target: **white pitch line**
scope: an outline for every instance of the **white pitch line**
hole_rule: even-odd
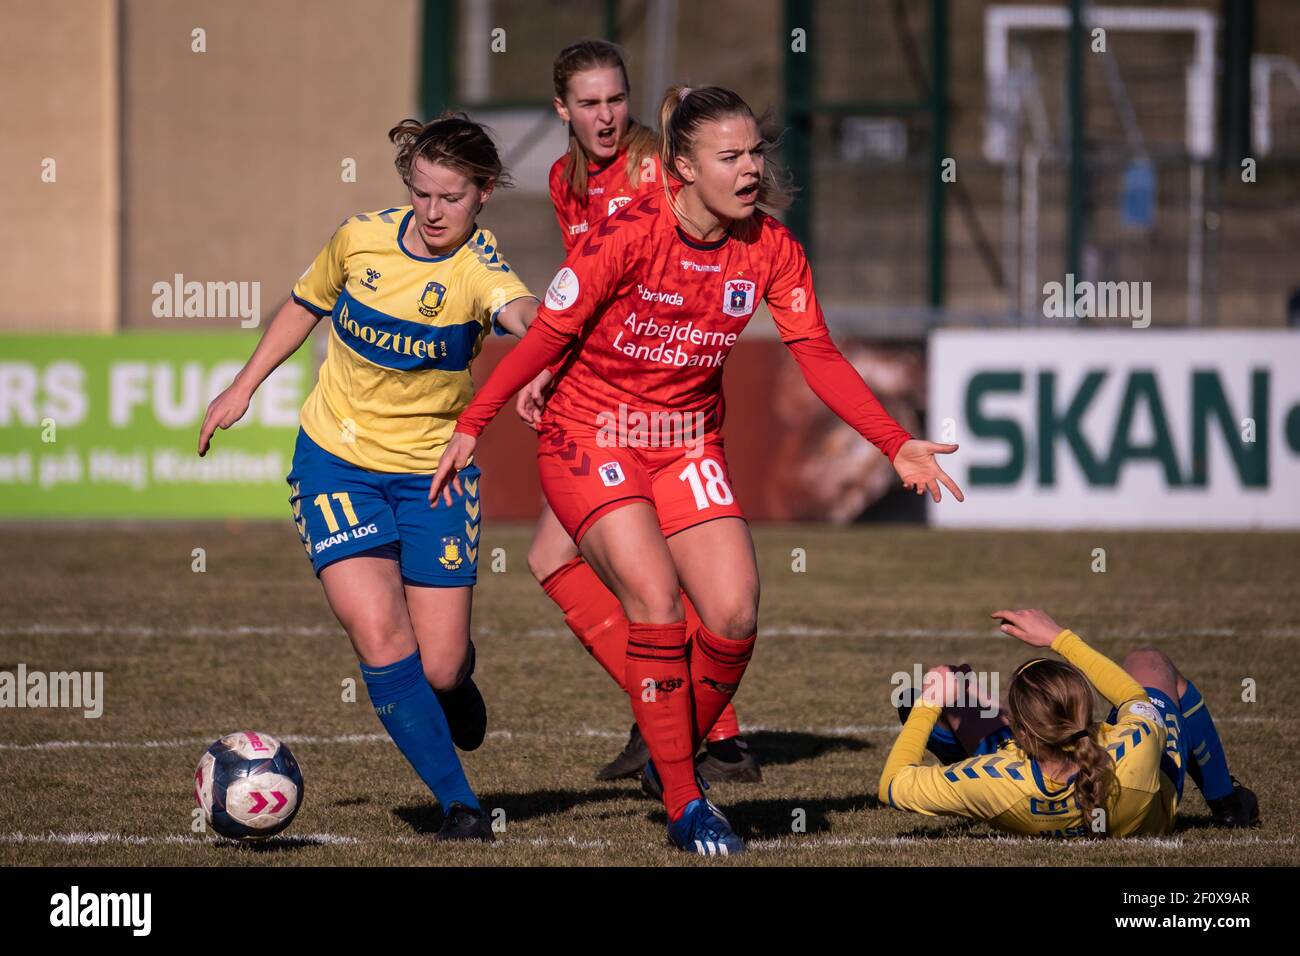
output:
[[[53,740],[30,743],[0,742],[0,751],[30,752],[76,750],[136,750],[204,747],[214,742],[208,738],[193,737],[155,740]],[[817,736],[850,738],[879,734],[896,734],[902,726],[898,723],[820,726],[789,726],[741,724],[742,733],[804,734]],[[496,740],[597,738],[602,739],[624,739],[628,731],[582,728],[569,731],[491,730],[486,736]],[[391,740],[385,732],[326,736],[304,735],[283,735],[278,738],[287,744],[324,745],[384,743]],[[1252,724],[1261,723],[1292,724],[1300,721],[1300,715],[1267,717],[1225,715],[1214,718],[1217,724]]]
[[[903,846],[932,846],[939,843],[976,845],[983,846],[989,843],[1011,846],[1042,847],[1045,841],[1038,837],[1014,837],[1001,835],[977,840],[962,834],[937,837],[789,837],[746,841],[747,849],[764,851],[827,848],[892,847]],[[1137,847],[1178,850],[1208,846],[1221,847],[1268,846],[1294,845],[1295,837],[1274,838],[1244,837],[1187,841],[1181,836],[1127,837],[1110,841],[1086,840],[1060,840],[1048,844],[1053,850],[1086,851],[1099,850],[1106,846]]]
[[[937,844],[978,846],[1043,847],[1045,842],[1040,838],[999,835],[981,839],[958,834],[938,837],[895,836],[891,837],[850,837],[818,836],[747,840],[747,849],[766,853],[784,851],[867,848],[933,847]],[[42,833],[0,832],[0,845],[129,846],[160,845],[215,846],[237,843],[220,837],[181,835],[151,836],[105,832],[82,831],[64,832],[47,831]],[[1109,841],[1077,840],[1048,843],[1054,852],[1087,853],[1103,851],[1106,847],[1145,848],[1161,851],[1194,849],[1202,847],[1266,847],[1295,845],[1296,837],[1269,838],[1254,836],[1215,838],[1188,841],[1183,836],[1130,837]],[[383,839],[363,838],[329,833],[279,834],[258,845],[328,846],[399,845],[428,845],[428,838],[404,834]],[[618,846],[613,840],[577,836],[512,838],[505,834],[496,849],[513,844],[586,850],[605,850]],[[647,850],[666,849],[666,845],[637,841],[636,845]]]
[[[279,636],[304,637],[341,636],[344,632],[336,625],[296,626],[259,625],[163,627],[151,625],[118,625],[34,623],[22,625],[0,625],[0,637],[70,636],[75,637],[226,638]],[[891,639],[984,639],[1006,641],[1006,636],[993,629],[958,628],[852,629],[779,624],[759,627],[760,637],[775,638]],[[1106,640],[1160,640],[1190,637],[1232,638],[1237,637],[1294,639],[1300,636],[1300,628],[1282,628],[1244,630],[1233,627],[1177,630],[1139,630],[1128,632],[1108,632],[1094,636]],[[533,628],[517,631],[493,627],[477,627],[474,632],[480,636],[506,636],[547,638],[572,637],[566,628]]]
[[[104,741],[86,740],[57,740],[26,744],[0,742],[0,751],[43,751],[73,749],[166,749],[184,747],[204,747],[212,743],[213,739],[196,737],[165,740],[108,740]],[[367,734],[353,734],[324,737],[305,735],[285,735],[278,738],[286,743],[320,744],[370,743],[390,740],[387,734],[371,733]]]
[[[343,631],[339,626],[280,626],[258,625],[220,626],[193,626],[170,628],[148,625],[116,625],[35,623],[24,625],[0,625],[0,636],[12,637],[31,636],[69,636],[88,637],[111,636],[138,637],[240,637],[341,635]]]
[[[170,835],[160,837],[103,832],[78,831],[61,833],[50,831],[43,833],[0,833],[0,845],[52,844],[82,846],[127,845],[203,845],[234,844],[238,842],[219,837],[209,837]],[[284,843],[293,844],[351,845],[369,842],[355,837],[324,833],[298,835],[294,834],[277,835],[262,841],[257,845]]]
[[[30,743],[0,742],[0,751],[32,751],[144,749],[169,749],[185,747],[201,747],[213,743],[211,739],[194,737],[156,740],[55,740]],[[895,723],[875,725],[851,725],[820,727],[773,727],[758,725],[742,725],[742,732],[797,733],[836,737],[850,737],[865,734],[897,731],[902,725]],[[627,736],[627,730],[604,730],[584,728],[573,731],[519,731],[505,730],[489,731],[488,737],[502,740],[521,739],[591,738],[622,739]],[[387,733],[369,733],[328,736],[284,735],[277,738],[288,744],[321,745],[389,742]]]

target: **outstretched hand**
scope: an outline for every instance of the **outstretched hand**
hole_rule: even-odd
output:
[[[469,462],[477,443],[475,438],[460,432],[454,432],[442,454],[437,470],[432,480],[429,495],[430,507],[436,507],[440,495],[447,506],[452,506],[452,490],[457,496],[463,493],[458,474]]]
[[[1042,609],[1021,609],[1019,610],[1000,610],[993,613],[992,617],[1003,621],[1000,630],[1032,646],[1039,647],[1049,647],[1064,628],[1056,622]]]
[[[549,370],[544,370],[519,392],[516,399],[516,410],[521,419],[533,430],[538,430],[541,417],[545,407],[547,395],[553,376]]]
[[[210,446],[210,441],[217,428],[228,429],[239,421],[246,414],[252,398],[236,385],[232,384],[213,400],[208,406],[201,426],[197,450],[200,457],[205,456]]]
[[[922,439],[910,439],[901,446],[895,456],[893,464],[902,481],[905,488],[914,489],[919,496],[928,490],[935,502],[941,501],[940,483],[948,489],[959,502],[964,501],[963,493],[957,485],[942,469],[935,458],[936,454],[951,454],[959,448],[958,444],[941,444]]]

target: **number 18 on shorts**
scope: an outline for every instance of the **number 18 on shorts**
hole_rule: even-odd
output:
[[[724,517],[744,517],[731,488],[721,436],[712,435],[691,449],[677,446],[654,448],[601,445],[594,436],[554,426],[546,429],[538,446],[539,470],[545,495],[559,521],[577,542],[600,516],[638,500],[654,506],[663,535],[670,536],[698,524]]]

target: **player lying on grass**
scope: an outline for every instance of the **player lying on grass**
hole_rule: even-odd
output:
[[[1172,831],[1186,772],[1192,775],[1219,826],[1244,827],[1259,823],[1258,802],[1253,792],[1241,786],[1229,773],[1222,743],[1200,692],[1161,650],[1145,646],[1128,654],[1121,668],[1039,610],[996,611],[1003,631],[1034,647],[1049,647],[1065,659],[1034,658],[1019,666],[1009,685],[1005,709],[955,692],[969,666],[935,668],[927,674],[919,700],[899,708],[906,722],[889,755],[879,783],[879,798],[891,806],[928,815],[951,815],[980,820],[1009,833],[1050,837],[1093,837],[1166,834]],[[1114,706],[1105,722],[1093,720],[1093,687]],[[921,766],[926,748],[939,757],[944,766]]]
[[[654,133],[630,117],[628,74],[618,47],[605,41],[588,39],[564,48],[553,65],[554,107],[569,128],[569,148],[549,172],[550,195],[560,226],[566,255],[605,218],[641,195],[662,188]],[[622,687],[629,625],[619,601],[589,566],[549,505],[544,502],[528,557],[529,568],[546,593],[565,613],[565,621],[586,649]],[[741,735],[735,708],[729,702],[705,737],[705,751],[696,757],[696,770],[708,782],[755,782],[761,779],[761,770]],[[639,727],[634,723],[623,751],[597,772],[597,779],[608,780],[640,776],[650,755]],[[555,374],[562,374],[567,358],[542,374],[518,394],[517,411],[528,425],[537,430]],[[684,591],[681,596],[690,635],[698,625],[699,616]]]
[[[427,124],[408,119],[391,130],[398,170],[409,191],[411,205],[355,215],[344,222],[302,277],[233,384],[210,404],[201,431],[198,453],[205,454],[216,427],[229,428],[244,415],[254,392],[274,368],[300,347],[322,316],[331,316],[328,350],[317,384],[304,403],[289,484],[297,529],[331,608],[351,638],[375,711],[394,742],[436,796],[446,815],[438,838],[493,840],[492,830],[465,776],[455,748],[475,750],[486,735],[486,707],[471,677],[475,653],[469,635],[472,589],[476,581],[480,509],[478,468],[470,465],[452,508],[430,511],[426,491],[454,425],[473,393],[470,364],[492,326],[522,337],[536,313],[537,301],[506,264],[491,233],[478,228],[474,219],[496,187],[509,184],[494,144],[483,127],[456,113]]]

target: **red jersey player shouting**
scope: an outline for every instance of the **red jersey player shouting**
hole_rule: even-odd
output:
[[[742,853],[744,845],[723,815],[702,796],[692,766],[698,742],[736,692],[755,644],[759,585],[752,539],[732,492],[720,433],[722,364],[762,298],[815,394],[891,459],[905,486],[941,499],[940,483],[961,500],[961,492],[934,459],[957,448],[911,438],[886,412],[829,339],[804,251],[787,229],[763,211],[785,200],[751,110],[735,92],[709,87],[670,90],[661,109],[660,161],[681,188],[639,198],[587,232],[552,282],[536,320],[522,342],[501,362],[461,417],[430,486],[431,504],[460,486],[455,473],[468,464],[480,432],[511,396],[571,347],[576,349],[542,416],[539,464],[546,499],[595,572],[617,596],[630,623],[624,685],[653,760],[646,770],[661,780],[670,842],[684,850],[709,855]],[[698,628],[688,635],[679,588],[688,593],[700,616]]]
[[[549,176],[550,194],[568,255],[589,229],[643,194],[661,189],[655,133],[632,118],[627,104],[630,93],[626,69],[618,47],[603,40],[584,40],[562,49],[553,66],[554,106],[570,129],[569,150],[554,163]],[[543,507],[528,555],[529,568],[546,593],[564,613],[566,623],[586,649],[622,687],[629,625],[616,596],[597,577],[549,506]],[[735,708],[729,703],[705,737],[705,752],[695,759],[698,773],[708,782],[756,782],[762,779],[759,765],[741,735]],[[649,755],[639,727],[634,723],[623,751],[597,772],[597,779],[608,780],[642,775],[643,787],[657,799],[657,777],[642,774]],[[538,428],[553,375],[549,369],[518,394],[518,411],[531,427]],[[688,598],[682,595],[689,635],[698,627],[698,616]]]

